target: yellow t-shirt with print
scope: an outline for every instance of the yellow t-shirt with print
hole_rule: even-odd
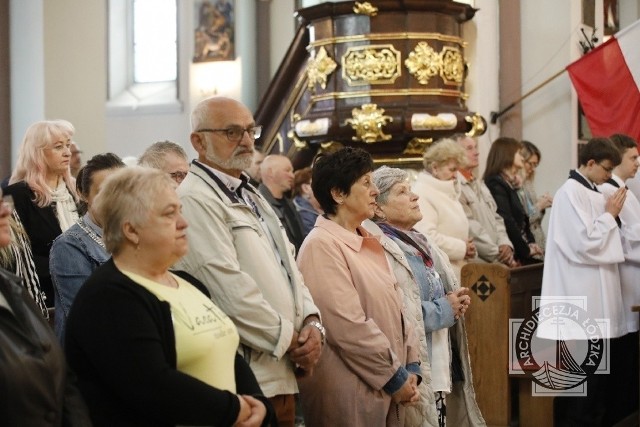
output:
[[[235,355],[239,344],[239,336],[236,328],[230,318],[217,307],[214,303],[195,287],[178,276],[173,275],[178,284],[178,288],[171,288],[130,272],[122,271],[132,280],[145,288],[153,294],[160,300],[169,303],[172,317],[176,344],[177,362],[177,370],[194,377],[214,387],[236,393],[236,388],[234,370]]]

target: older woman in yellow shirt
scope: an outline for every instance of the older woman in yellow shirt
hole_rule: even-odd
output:
[[[103,226],[103,238],[107,250],[114,256],[95,271],[78,293],[69,315],[66,334],[66,349],[69,362],[77,374],[81,391],[87,402],[94,425],[115,426],[233,425],[257,426],[268,423],[267,409],[269,405],[247,364],[236,354],[239,337],[233,322],[205,295],[207,289],[193,277],[172,274],[168,268],[187,252],[186,223],[181,214],[181,205],[175,190],[175,184],[165,172],[135,167],[120,170],[106,180],[94,202],[94,209]]]

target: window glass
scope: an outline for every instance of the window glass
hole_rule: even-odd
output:
[[[175,80],[177,76],[177,13],[175,0],[134,0],[133,21],[133,60],[134,70],[133,77],[135,83],[149,83]]]

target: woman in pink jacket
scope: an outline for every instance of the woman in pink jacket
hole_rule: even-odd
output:
[[[360,226],[363,220],[373,217],[378,191],[371,177],[373,165],[370,155],[362,149],[347,148],[321,158],[314,166],[312,184],[314,193],[326,215],[318,217],[315,226],[302,245],[298,260],[299,267],[327,328],[325,348],[313,374],[299,380],[306,426],[402,426],[404,421],[404,406],[417,402],[419,375],[418,343],[410,322],[406,322],[402,311],[403,301],[402,292],[392,272],[379,239]]]

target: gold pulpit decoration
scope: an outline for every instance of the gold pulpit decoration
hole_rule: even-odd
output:
[[[465,71],[464,61],[460,51],[457,47],[449,46],[444,46],[441,52],[442,64],[440,75],[445,84],[455,85],[459,86],[463,83]]]
[[[355,2],[355,4],[353,8],[353,12],[356,14],[360,14],[367,15],[371,17],[373,17],[377,15],[378,9],[370,3],[368,2]]]
[[[354,108],[352,111],[352,119],[346,119],[345,124],[350,124],[356,133],[356,136],[352,137],[352,141],[361,141],[365,143],[372,143],[391,140],[391,136],[384,133],[382,128],[386,124],[393,121],[393,117],[384,114],[385,109],[378,109],[376,104],[363,104],[361,108]]]
[[[426,42],[420,41],[405,61],[405,65],[409,71],[409,73],[415,77],[420,84],[427,85],[432,77],[439,75],[442,67],[442,57]]]
[[[466,116],[465,119],[466,122],[471,124],[471,129],[464,134],[471,137],[478,136],[484,134],[486,130],[486,123],[483,117],[478,113],[476,113],[472,116]]]
[[[353,47],[348,49],[342,58],[342,72],[343,78],[348,82],[349,86],[353,86],[373,84],[392,84],[401,74],[401,67],[400,52],[395,49],[392,44],[386,45],[373,45]]]
[[[315,85],[319,84],[322,89],[326,89],[327,80],[329,75],[336,69],[337,65],[335,61],[329,56],[325,48],[321,47],[316,54],[315,57],[311,57],[308,62],[307,69],[307,86],[308,90],[315,93]]]

